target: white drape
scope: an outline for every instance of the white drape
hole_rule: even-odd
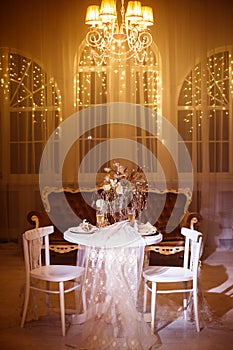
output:
[[[78,264],[84,264],[85,268],[84,289],[86,297],[87,307],[84,311],[85,317],[85,321],[83,328],[82,337],[75,337],[69,340],[72,344],[77,344],[77,349],[100,350],[110,349],[149,350],[154,346],[158,345],[158,340],[156,335],[152,334],[149,325],[144,321],[138,300],[138,294],[141,281],[141,274],[144,255],[145,240],[131,227],[127,221],[123,221],[96,232],[87,239],[80,237],[80,241],[86,242],[88,246],[82,246],[79,251]]]

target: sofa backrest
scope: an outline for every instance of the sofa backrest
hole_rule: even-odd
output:
[[[178,190],[180,191],[170,190],[162,191],[154,190],[150,190],[148,196],[147,204],[142,216],[142,222],[150,221],[161,233],[171,233],[178,227],[180,228],[181,223],[187,212],[192,199],[191,192],[187,189]]]
[[[78,225],[81,221],[85,219],[89,222],[94,225],[96,224],[96,211],[93,206],[94,200],[95,189],[87,189],[80,191],[79,189],[65,188],[52,188],[46,187],[42,194],[42,199],[47,213],[52,221],[54,217],[59,223],[59,229],[64,232],[67,228]],[[142,223],[148,221],[155,226],[162,233],[170,233],[178,228],[188,210],[188,208],[191,202],[191,193],[189,189],[180,189],[179,191],[171,190],[161,191],[154,189],[150,189],[148,192],[146,204],[141,216]],[[68,212],[64,207],[64,195],[72,211]]]

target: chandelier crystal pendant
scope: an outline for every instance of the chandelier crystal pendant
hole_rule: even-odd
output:
[[[152,8],[148,6],[142,6],[140,1],[128,1],[127,7],[125,12],[124,0],[121,0],[120,19],[118,18],[116,0],[102,0],[100,6],[96,5],[92,5],[87,8],[85,22],[90,28],[86,36],[86,42],[92,49],[92,55],[97,65],[107,64],[108,59],[120,61],[133,58],[137,64],[142,64],[145,60],[147,55],[146,50],[152,43],[152,36],[149,29],[154,23],[153,12]]]

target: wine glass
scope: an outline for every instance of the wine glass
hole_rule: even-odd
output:
[[[98,228],[100,228],[104,226],[105,218],[105,214],[103,209],[97,209],[96,214],[96,224]]]
[[[136,215],[135,210],[134,208],[127,208],[127,213],[128,219],[132,227],[134,224]]]

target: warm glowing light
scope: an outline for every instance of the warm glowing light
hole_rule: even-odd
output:
[[[100,15],[99,10],[99,6],[95,5],[91,5],[90,7],[89,5],[86,12],[85,23],[91,25],[96,25],[100,23],[101,23],[101,21],[99,15]]]
[[[132,23],[136,23],[141,20],[142,20],[142,13],[141,2],[139,1],[129,1],[128,4],[125,16],[127,20],[131,21]]]
[[[102,20],[102,21],[106,23],[109,22],[117,17],[116,6],[116,4],[114,0],[102,0],[100,10],[100,16]]]
[[[128,59],[134,58],[135,62],[140,64],[144,62],[147,56],[147,48],[149,48],[152,43],[152,36],[148,28],[154,24],[153,11],[151,7],[147,6],[141,6],[141,1],[129,1],[125,12],[124,0],[121,0],[121,11],[120,9],[121,18],[118,19],[116,1],[112,0],[102,0],[100,6],[94,5],[88,6],[86,14],[85,23],[91,26],[91,27],[86,37],[87,44],[92,48],[92,57],[98,65],[106,64],[107,59],[116,60],[119,62]]]
[[[142,14],[143,20],[142,18],[142,23],[147,26],[151,26],[154,25],[153,9],[151,7],[147,6],[142,6]]]

